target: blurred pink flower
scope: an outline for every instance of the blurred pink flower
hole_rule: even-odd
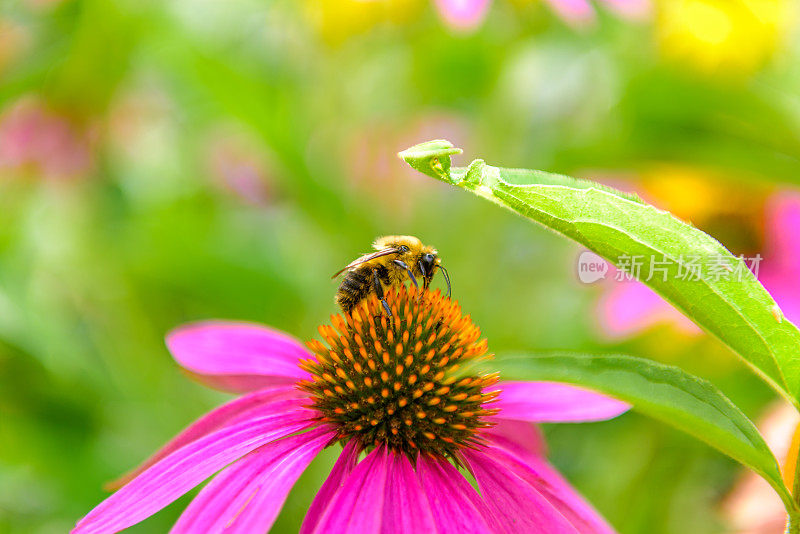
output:
[[[569,23],[579,25],[595,21],[595,11],[589,0],[546,0],[552,7],[557,14]],[[646,17],[651,11],[650,0],[599,0],[604,4],[619,15],[631,19],[641,19]]]
[[[288,335],[251,323],[211,322],[188,325],[171,333],[166,342],[179,364],[212,386],[244,394],[194,422],[125,480],[131,480],[79,521],[73,534],[115,533],[147,518],[219,471],[194,499],[170,532],[177,533],[267,533],[294,483],[320,450],[339,442],[345,447],[309,508],[300,532],[424,534],[430,532],[454,533],[611,534],[613,530],[540,455],[541,443],[532,429],[532,422],[589,421],[612,418],[629,409],[627,404],[568,385],[530,382],[496,382],[496,375],[475,375],[457,379],[445,373],[449,362],[482,357],[487,347],[476,327],[448,300],[438,295],[423,305],[410,305],[412,296],[400,289],[397,303],[390,292],[386,297],[396,308],[417,315],[407,322],[377,322],[373,315],[382,313],[377,298],[347,321],[339,315],[318,330],[329,345],[316,341],[307,344],[313,353]],[[410,325],[432,324],[432,317],[446,318],[443,330],[432,326],[409,338]],[[477,481],[480,495],[453,464],[467,465]],[[402,358],[373,348],[394,345],[411,354]],[[438,354],[433,373],[425,354]],[[435,336],[436,332],[455,332],[451,337]],[[496,399],[490,410],[483,403]],[[361,451],[369,453],[359,462]]]
[[[796,324],[800,324],[800,232],[800,192],[793,191],[776,194],[768,201],[764,259],[759,277],[783,311],[784,316]]]
[[[613,285],[601,298],[598,304],[598,318],[599,326],[606,335],[614,340],[629,337],[656,325],[665,323],[670,324],[682,332],[691,335],[699,334],[703,332],[690,320],[642,282],[628,281],[621,282],[611,281]]]
[[[488,12],[492,0],[435,0],[435,4],[443,20],[452,28],[463,31],[467,31],[475,29],[482,24]]]
[[[784,191],[774,195],[767,202],[763,257],[759,267],[758,278],[774,298],[787,318],[796,323],[800,323],[800,236],[796,231],[800,226],[800,192]],[[617,282],[609,279],[610,288],[603,294],[598,304],[598,321],[603,332],[612,338],[629,337],[657,324],[670,324],[686,334],[698,334],[702,331],[692,322],[643,283],[632,281]],[[607,278],[613,279],[613,269]]]
[[[438,111],[429,111],[422,115],[400,123],[392,122],[377,122],[369,124],[350,138],[344,150],[348,153],[347,163],[347,176],[349,185],[371,199],[376,208],[387,210],[400,219],[412,217],[421,208],[419,200],[407,194],[409,188],[428,192],[436,190],[437,184],[404,164],[395,154],[404,147],[413,145],[418,139],[449,139],[467,152],[471,145],[469,137],[470,125],[462,116]]]
[[[0,118],[0,170],[38,175],[45,179],[60,180],[84,175],[92,169],[93,161],[91,137],[87,130],[80,128],[62,115],[48,109],[36,98],[26,97],[7,108]]]
[[[445,23],[456,30],[469,31],[477,28],[484,22],[491,4],[491,0],[435,0],[436,7]],[[570,24],[579,25],[593,22],[596,17],[595,11],[589,0],[546,0],[556,14]],[[631,19],[642,19],[649,15],[651,11],[650,0],[599,0],[611,10],[623,17]]]
[[[216,183],[245,203],[258,206],[263,206],[268,204],[270,197],[269,174],[262,156],[258,151],[248,146],[249,143],[243,142],[235,136],[221,136],[211,142],[208,151],[208,166],[212,176]]]

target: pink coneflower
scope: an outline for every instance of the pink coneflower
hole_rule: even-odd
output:
[[[127,483],[78,522],[73,533],[115,533],[152,515],[218,471],[182,514],[172,532],[266,532],[271,527],[292,485],[315,456],[326,447],[341,443],[343,450],[308,511],[300,532],[417,533],[485,533],[502,532],[596,534],[614,531],[546,462],[531,422],[606,420],[627,410],[627,404],[587,391],[554,383],[498,382],[497,376],[468,369],[471,364],[487,359],[487,345],[468,316],[438,292],[417,295],[401,287],[386,294],[395,320],[387,321],[379,301],[373,297],[351,314],[332,316],[332,326],[320,326],[321,340],[308,343],[311,353],[293,338],[258,325],[234,322],[209,322],[185,326],[167,336],[168,347],[182,366],[211,385],[246,394],[203,416],[122,481]],[[480,495],[462,474],[459,465],[475,474]]]

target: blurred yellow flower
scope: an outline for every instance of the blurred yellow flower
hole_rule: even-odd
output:
[[[664,56],[673,60],[689,64],[701,71],[711,74],[722,72],[737,74],[751,74],[776,52],[790,27],[794,12],[789,0],[662,0],[658,5],[656,22],[658,39]]]
[[[669,211],[681,218],[701,225],[709,219],[721,215],[750,215],[760,201],[764,200],[765,192],[757,186],[748,185],[745,176],[711,168],[677,163],[656,163],[641,171],[641,194],[661,208]],[[731,180],[737,181],[737,187],[730,187]]]
[[[709,168],[671,163],[655,164],[641,174],[640,192],[646,200],[686,221],[690,222],[719,240],[730,250],[737,254],[752,255],[762,250],[765,235],[764,220],[764,208],[769,190],[754,183],[748,183],[745,175]]]
[[[655,199],[659,206],[685,219],[694,220],[699,217],[701,218],[719,207],[719,187],[714,185],[718,178],[703,170],[693,167],[674,164],[655,165],[642,173],[642,181],[647,195]]]
[[[335,44],[343,41],[351,36],[366,32],[378,24],[387,23],[404,24],[418,15],[424,6],[423,0],[305,0],[305,12],[312,25],[324,41],[330,44]]]

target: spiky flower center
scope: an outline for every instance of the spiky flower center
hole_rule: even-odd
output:
[[[301,367],[311,373],[313,379],[301,382],[300,387],[312,395],[314,408],[320,413],[319,420],[337,426],[339,441],[359,440],[364,448],[385,444],[391,449],[413,456],[423,451],[452,457],[463,447],[473,447],[480,442],[479,429],[490,425],[483,417],[497,412],[483,406],[494,399],[497,393],[483,390],[497,381],[497,375],[480,375],[464,371],[465,364],[488,357],[486,340],[479,340],[480,332],[468,316],[463,316],[457,303],[443,297],[440,292],[418,291],[400,286],[387,291],[386,299],[392,311],[392,320],[387,318],[378,299],[372,296],[349,314],[331,316],[332,326],[320,326],[319,331],[325,343],[315,340],[307,344],[317,358],[303,361]]]

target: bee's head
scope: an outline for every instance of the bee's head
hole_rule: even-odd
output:
[[[416,264],[422,274],[424,287],[427,289],[437,269],[441,269],[448,287],[448,298],[450,295],[450,283],[449,276],[446,270],[441,264],[441,260],[436,250],[427,246],[420,253],[417,258]]]
[[[413,271],[421,275],[427,288],[440,262],[437,250],[431,247],[424,245],[415,238],[413,241],[399,242],[395,245],[399,250],[398,258],[411,267]]]
[[[430,281],[434,273],[436,267],[440,264],[440,260],[435,250],[424,251],[419,255],[418,262],[419,268],[426,282],[426,286]]]
[[[442,265],[436,249],[425,245],[417,238],[413,236],[387,236],[377,239],[372,245],[377,250],[389,247],[396,248],[398,252],[396,258],[404,262],[413,272],[421,275],[423,279],[423,288],[428,288],[437,269],[441,268],[447,282],[449,295],[450,285],[449,278],[446,271]]]

